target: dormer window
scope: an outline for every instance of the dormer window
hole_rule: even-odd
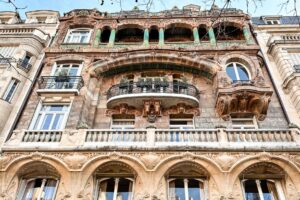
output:
[[[89,29],[72,29],[74,30],[69,30],[69,31],[65,40],[65,43],[89,43],[91,32],[91,30]]]
[[[269,25],[273,25],[280,24],[280,21],[278,20],[266,20],[266,23]]]

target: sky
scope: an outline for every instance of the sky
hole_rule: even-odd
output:
[[[135,0],[121,0],[122,4],[122,8],[118,2],[119,0],[104,0],[104,5],[100,5],[100,0],[14,0],[14,3],[19,7],[27,7],[24,9],[18,10],[22,18],[25,18],[25,12],[35,10],[55,10],[60,11],[61,15],[64,13],[74,9],[89,9],[96,8],[103,12],[116,12],[120,11],[120,7],[124,10],[132,10],[134,6],[139,6],[140,11],[145,8],[140,4],[144,1],[148,0],[138,0],[138,4]],[[250,0],[248,12],[251,16],[272,15],[295,15],[295,13],[291,11],[293,7],[292,0],[287,8],[281,9],[281,5],[284,0]],[[172,7],[176,6],[181,9],[184,5],[192,4],[200,5],[202,10],[210,8],[211,0],[154,0],[155,4],[151,7],[151,11],[159,11],[174,8]],[[246,0],[232,0],[230,7],[241,9],[247,12]],[[8,4],[2,2],[8,0],[0,0],[0,11],[14,11],[14,7]],[[216,0],[218,6],[223,8],[225,0]],[[300,0],[298,0],[296,7],[300,11]],[[258,3],[256,7],[253,1],[262,1],[262,4]]]

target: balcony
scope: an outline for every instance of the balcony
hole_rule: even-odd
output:
[[[195,148],[205,150],[218,150],[222,149],[233,150],[275,150],[279,148],[292,150],[299,149],[300,145],[300,135],[298,129],[288,129],[282,130],[276,129],[272,130],[260,129],[249,129],[245,130],[227,129],[192,129],[188,130],[156,129],[150,128],[148,129],[118,130],[108,129],[88,129],[52,131],[41,131],[15,130],[11,138],[3,145],[3,150],[7,151],[22,150],[47,150],[51,149],[60,150],[96,150],[101,149],[105,150],[116,149],[152,149],[167,150],[190,149]]]
[[[38,81],[39,89],[36,91],[39,93],[72,93],[79,94],[80,89],[82,88],[84,84],[83,80],[81,76],[42,76]]]
[[[161,105],[165,107],[170,107],[178,104],[183,102],[196,108],[199,104],[199,93],[198,89],[194,86],[186,83],[181,82],[151,81],[146,80],[144,81],[134,82],[122,83],[115,85],[110,88],[107,93],[107,107],[111,108],[120,104],[121,103],[126,104],[130,106],[138,107],[143,106],[143,100],[155,97],[156,100],[161,101]]]
[[[29,63],[28,62],[28,61],[21,59],[19,59],[17,65],[17,67],[26,72],[26,73],[29,72],[32,67],[33,66]]]

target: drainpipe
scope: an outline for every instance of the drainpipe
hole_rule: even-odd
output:
[[[254,36],[255,42],[259,45],[260,49],[260,53],[261,52],[263,56],[262,57],[263,61],[265,64],[267,71],[268,74],[270,78],[274,89],[277,97],[279,100],[280,106],[282,107],[284,115],[288,123],[289,126],[291,124],[291,122],[288,116],[287,112],[280,95],[279,96],[279,92],[274,80],[274,79],[271,72],[266,60],[266,59],[264,58],[268,56],[262,51],[262,47],[260,43],[258,42],[257,37],[257,33],[255,33],[255,38]]]
[[[42,57],[40,60],[39,66],[35,74],[27,92],[24,98],[15,118],[9,131],[7,135],[5,136],[4,141],[5,142],[9,140],[20,118],[21,114],[26,106],[31,93],[38,77],[41,72],[42,68],[42,64],[45,57],[45,53],[43,53]],[[52,37],[49,40],[46,46],[43,50],[51,45],[57,33],[59,24],[57,24],[56,29],[56,34]],[[4,146],[3,145],[3,143],[2,143],[0,147]],[[2,151],[2,149],[0,149],[0,154]]]

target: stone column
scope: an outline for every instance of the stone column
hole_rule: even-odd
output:
[[[194,43],[197,44],[201,43],[200,42],[199,36],[198,29],[199,28],[195,27],[193,29]]]
[[[212,26],[210,29],[209,27],[208,35],[209,33],[210,44],[212,45],[216,45],[216,40],[214,32]]]
[[[250,31],[249,27],[246,25],[243,27],[243,33],[246,40],[247,44],[255,44]]]
[[[98,47],[101,40],[101,29],[97,29],[94,43],[94,47]]]
[[[159,30],[159,46],[163,46],[164,44],[164,30],[165,29],[161,28]]]
[[[144,40],[143,45],[145,46],[149,46],[149,29],[147,28],[145,28],[144,33]]]
[[[119,178],[116,178],[115,181],[114,189],[113,200],[117,200],[117,196],[118,188]]]
[[[115,46],[114,45],[116,32],[116,29],[112,29],[110,34],[108,46],[111,47]]]

